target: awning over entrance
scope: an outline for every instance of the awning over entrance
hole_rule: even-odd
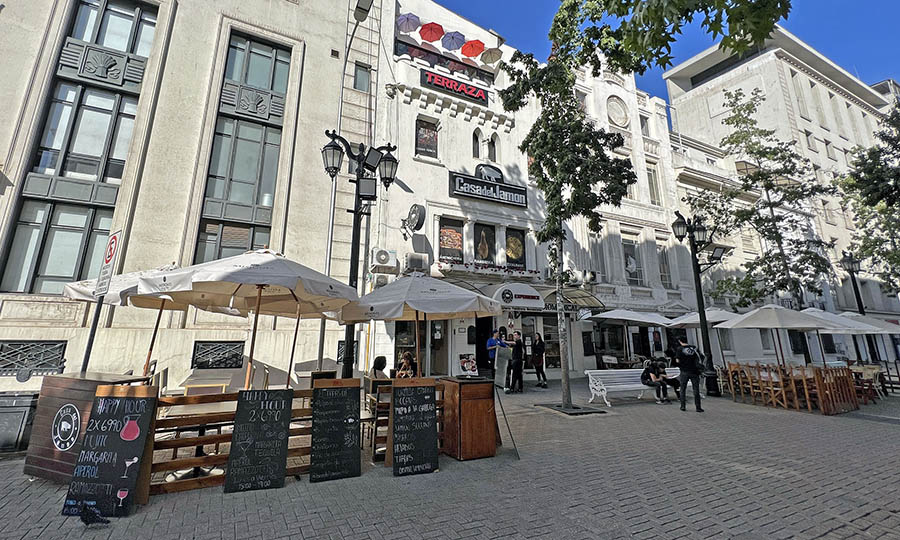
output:
[[[543,311],[545,303],[543,295],[531,285],[525,283],[510,282],[490,285],[485,286],[481,288],[482,294],[490,297],[500,302],[505,309],[511,309],[519,311]]]
[[[580,287],[563,287],[563,299],[566,306],[565,311],[578,311],[582,309],[605,309],[605,304],[590,292]],[[545,304],[554,306],[548,311],[555,311],[556,297],[556,290],[555,286],[536,286],[535,288],[543,294]]]

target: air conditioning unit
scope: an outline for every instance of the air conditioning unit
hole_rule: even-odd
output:
[[[370,272],[377,274],[398,274],[398,261],[396,251],[376,247],[372,249],[371,258]]]
[[[405,257],[404,273],[413,272],[428,272],[430,264],[428,254],[416,253],[407,253]]]
[[[391,282],[391,276],[387,274],[376,274],[374,277],[374,289],[376,290],[386,285]]]

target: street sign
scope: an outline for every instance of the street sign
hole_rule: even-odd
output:
[[[110,234],[105,250],[103,253],[103,258],[97,282],[97,285],[93,293],[95,298],[106,295],[108,291],[115,261],[120,248],[122,231],[120,230]]]

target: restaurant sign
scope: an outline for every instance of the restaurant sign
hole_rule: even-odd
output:
[[[486,106],[488,105],[488,100],[489,92],[483,89],[468,83],[461,81],[423,69],[420,71],[421,75],[421,86],[431,88],[446,93]]]
[[[457,172],[449,172],[450,183],[449,192],[450,197],[467,197],[481,199],[521,207],[527,207],[527,193],[524,187],[510,185],[490,179],[485,175],[481,178]]]

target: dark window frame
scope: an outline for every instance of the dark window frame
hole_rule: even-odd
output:
[[[263,174],[266,164],[265,160],[267,147],[276,146],[278,150],[278,159],[275,165],[276,176],[275,183],[277,187],[277,173],[278,163],[281,159],[281,144],[283,133],[283,128],[246,120],[222,115],[217,120],[214,130],[214,138],[221,135],[230,139],[228,147],[228,160],[224,176],[212,174],[212,156],[210,159],[210,163],[206,178],[207,184],[211,178],[221,179],[225,182],[224,194],[221,199],[211,196],[208,192],[203,195],[205,199],[220,201],[227,203],[274,208],[275,189],[273,185],[272,203],[269,207],[260,202]],[[233,201],[230,197],[233,183],[244,184],[250,183],[234,179],[234,171],[236,156],[235,151],[239,140],[238,133],[241,124],[252,125],[263,129],[259,143],[258,161],[255,181],[253,183],[253,194],[251,202]],[[226,122],[232,122],[232,130],[230,135],[219,129],[219,121]],[[278,131],[278,144],[276,145],[268,142],[268,135],[274,131]]]
[[[372,68],[367,64],[359,62],[355,62],[354,67],[353,89],[362,92],[369,93],[371,89],[371,84]],[[364,88],[360,88],[360,71],[365,72],[367,80]]]
[[[291,60],[293,51],[283,45],[238,32],[233,32],[230,37],[226,53],[226,68],[223,74],[223,80],[285,96],[289,85],[289,78],[286,81],[284,91],[275,88],[276,63],[286,63],[289,76]],[[252,84],[246,80],[250,64],[249,60],[251,44],[255,44],[271,48],[272,54],[269,61],[268,86],[264,87]],[[237,79],[229,78],[227,70],[228,59],[231,58],[231,52],[233,48],[243,50],[243,57],[239,75]],[[287,53],[287,62],[279,59],[278,52]],[[242,39],[244,43],[235,43]]]
[[[669,259],[668,247],[664,244],[657,243],[657,248],[658,260],[661,282],[664,288],[670,290],[674,289],[671,270],[671,262]]]
[[[246,345],[246,341],[236,340],[227,340],[223,341],[209,340],[198,340],[194,341],[191,362],[191,369],[238,369],[244,367],[244,356],[243,352]],[[198,354],[202,353],[209,354],[209,351],[200,351],[208,346],[215,353],[214,347],[219,346],[220,348],[231,347],[233,351],[226,351],[232,354],[239,354],[240,358],[240,364],[238,364],[231,359],[227,359],[220,361],[215,361],[211,359],[198,358]]]
[[[644,267],[640,251],[640,237],[623,236],[621,240],[623,252],[623,267],[627,283],[631,286],[646,287],[646,277],[644,271]],[[634,274],[637,276],[632,278],[632,273],[628,272],[624,265],[627,265],[627,259],[626,244],[634,246],[634,256],[636,267]]]
[[[149,4],[132,0],[114,0],[118,4],[125,4],[133,8],[132,24],[125,53],[134,55],[143,58],[148,58],[138,55],[135,51],[140,23],[145,16],[152,15],[155,31],[158,21],[158,11],[156,6]],[[81,6],[95,6],[97,15],[94,25],[88,40],[79,40],[88,43],[104,47],[97,42],[103,22],[104,14],[108,11],[110,0],[79,0],[76,4],[71,28],[67,35],[74,39],[75,24],[78,12]],[[119,50],[106,47],[111,50]]]
[[[439,137],[438,122],[423,118],[417,118],[415,124],[415,155],[419,156],[423,156],[435,159],[439,159]],[[420,130],[429,129],[425,126],[429,126],[433,133],[434,142],[433,143],[434,148],[427,148],[425,139],[420,139]]]
[[[248,240],[245,251],[264,248],[266,245],[255,243],[254,240],[257,232],[266,231],[269,235],[269,241],[271,241],[271,227],[267,226],[213,219],[201,219],[199,229],[194,257],[194,263],[196,264],[224,258],[222,254],[224,230],[226,226],[248,229]],[[199,257],[201,253],[200,246],[202,244],[212,245],[215,253],[215,258],[200,260]],[[215,234],[215,240],[211,242],[204,240],[204,235],[212,234],[204,231],[204,224],[216,225],[219,228]],[[224,246],[227,248],[241,248],[238,246]]]

